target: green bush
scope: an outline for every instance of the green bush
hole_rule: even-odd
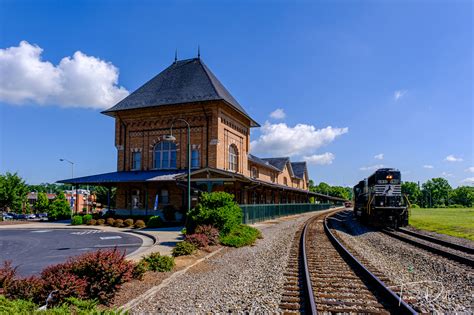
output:
[[[162,227],[163,223],[163,221],[160,216],[154,216],[150,217],[147,223],[147,227],[150,228],[157,228]]]
[[[179,256],[190,255],[194,253],[196,249],[196,247],[192,244],[188,242],[184,241],[177,243],[176,247],[172,250],[172,255],[175,257]]]
[[[414,203],[412,204],[411,204],[410,208],[420,208],[420,206]]]
[[[133,219],[129,219],[131,218],[124,220],[123,223],[125,227],[131,227],[135,224],[134,223]]]
[[[144,275],[148,269],[148,264],[142,259],[141,261],[136,264],[135,265],[132,273],[132,277],[135,279],[142,280],[144,276]]]
[[[173,257],[165,256],[161,256],[159,252],[155,252],[143,258],[143,261],[147,264],[148,270],[163,272],[171,271],[173,269],[175,265]]]
[[[135,228],[144,228],[146,226],[143,220],[137,220],[134,225]]]
[[[73,216],[71,223],[71,225],[79,225],[83,224],[83,220],[82,216],[76,215],[77,216]]]
[[[82,219],[84,224],[88,224],[89,226],[89,221],[93,219],[92,215],[91,214],[88,214],[84,215]]]
[[[228,246],[235,247],[239,247],[246,246],[254,244],[257,238],[262,238],[261,232],[257,229],[243,224],[234,229],[227,235],[221,236],[220,240],[221,244]]]
[[[186,228],[188,234],[194,233],[195,229],[198,225],[211,225],[218,229],[222,235],[226,235],[241,224],[242,220],[242,212],[238,204],[234,200],[234,196],[224,192],[214,192],[212,193],[203,193],[200,198],[199,202],[196,207],[189,212],[188,221]]]

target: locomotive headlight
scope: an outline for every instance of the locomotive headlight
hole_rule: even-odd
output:
[[[390,180],[394,177],[392,175],[388,175],[387,174],[386,179]]]
[[[380,202],[380,205],[383,206],[383,202]]]

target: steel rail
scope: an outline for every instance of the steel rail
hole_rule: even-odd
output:
[[[307,221],[304,227],[300,241],[300,247],[302,250],[303,259],[304,277],[304,288],[306,297],[305,302],[306,309],[310,311],[310,313],[315,315],[318,313],[317,311],[310,275],[307,255],[305,247],[306,241],[307,227],[315,220],[320,216],[317,216]]]
[[[324,219],[324,229],[328,237],[333,244],[336,248],[352,265],[356,269],[376,288],[377,292],[386,298],[387,302],[397,311],[397,314],[419,314],[399,296],[385,285],[385,283],[372,273],[355,257],[344,247],[330,230],[327,224],[327,220],[328,216]]]
[[[403,228],[399,228],[397,231],[411,236],[426,240],[452,249],[464,252],[468,254],[474,254],[474,248],[469,247],[457,244],[442,240],[437,238],[407,230]]]
[[[426,244],[409,238],[397,233],[392,232],[388,230],[381,230],[381,232],[387,235],[400,240],[407,243],[423,249],[435,254],[466,265],[474,268],[474,259],[473,259],[440,249]]]

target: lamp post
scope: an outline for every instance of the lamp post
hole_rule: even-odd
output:
[[[185,119],[179,118],[177,118],[173,120],[173,121],[170,128],[170,134],[163,137],[165,141],[176,141],[176,137],[172,135],[173,127],[173,126],[176,121],[180,121],[184,122],[187,126],[187,167],[187,207],[186,220],[191,208],[191,154],[190,131],[190,125]]]
[[[73,180],[74,176],[74,162],[71,161],[67,159],[62,158],[58,159],[62,162],[66,162],[70,164],[71,166],[71,177]],[[76,185],[76,198],[75,202],[76,208],[76,214],[78,211],[78,196],[77,183]],[[71,208],[71,219],[72,221],[73,212]]]

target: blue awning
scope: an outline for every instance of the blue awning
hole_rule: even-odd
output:
[[[186,174],[181,170],[154,170],[150,171],[130,171],[114,172],[94,175],[82,177],[67,179],[57,181],[58,183],[71,184],[106,184],[110,183],[133,182],[143,182],[166,181],[174,181],[176,176]]]

